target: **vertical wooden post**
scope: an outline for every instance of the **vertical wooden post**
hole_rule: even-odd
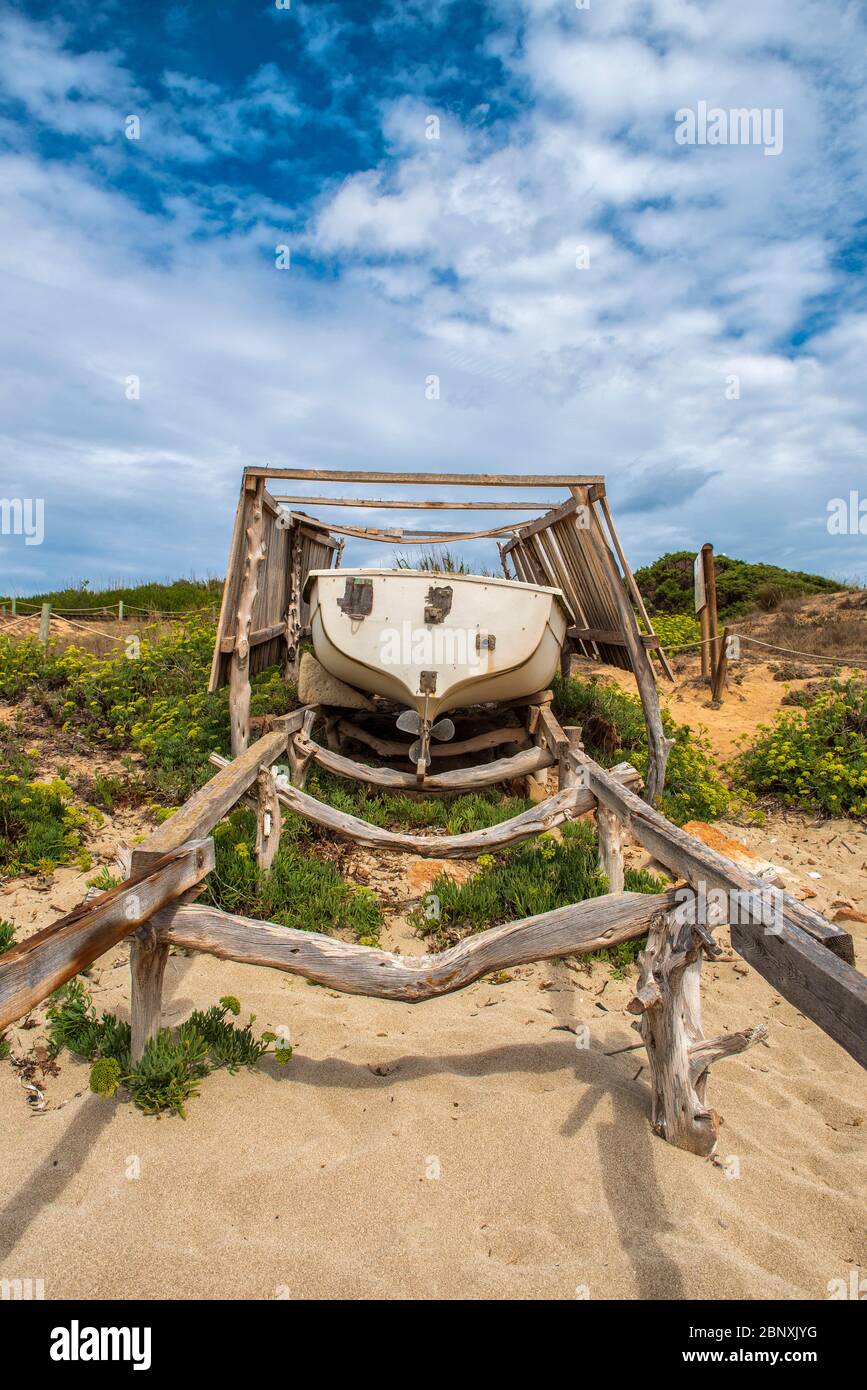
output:
[[[614,894],[623,893],[624,887],[623,826],[620,817],[611,809],[598,800],[596,811],[599,861],[600,867],[608,880],[609,892]]]
[[[256,854],[258,865],[261,871],[266,874],[270,871],[279,846],[281,833],[281,810],[273,774],[268,767],[263,766],[259,771],[257,782],[257,821]]]
[[[124,617],[124,604],[123,600],[119,600],[118,605],[118,621],[123,623]]]
[[[728,643],[728,630],[726,626],[722,633],[719,646],[720,647],[718,661],[713,675],[712,692],[712,702],[721,702],[722,694],[727,675],[728,653],[727,649]]]
[[[255,480],[251,498],[244,500],[249,510],[249,519],[246,529],[246,552],[235,625],[235,645],[230,664],[229,679],[229,698],[232,757],[238,757],[248,747],[251,691],[249,673],[249,638],[260,570],[265,554],[264,531],[264,479]]]
[[[50,602],[42,604],[38,635],[38,639],[40,643],[45,644],[49,641],[51,606]]]
[[[286,637],[287,649],[284,675],[287,680],[297,682],[300,662],[301,596],[302,571],[301,567],[303,542],[298,524],[293,521],[290,531],[290,551],[289,555],[290,591],[286,623]]]
[[[701,1019],[700,978],[702,950],[718,955],[709,930],[684,919],[683,908],[670,913],[660,913],[651,926],[645,951],[639,957],[640,973],[636,995],[627,1008],[641,1018],[635,1023],[646,1045],[652,1086],[651,1122],[655,1131],[675,1146],[701,1156],[709,1156],[715,1148],[721,1119],[706,1103],[708,1069],[714,1061],[743,1051],[767,1035],[765,1025],[708,1040],[703,1036]]]
[[[160,939],[152,923],[146,923],[135,932],[131,940],[130,951],[131,995],[131,1059],[134,1065],[140,1061],[147,1042],[156,1037],[160,1027],[163,980],[169,952],[168,944]]]
[[[11,613],[13,617],[16,616],[17,610],[17,600],[13,597],[11,601]]]
[[[719,655],[718,619],[717,608],[716,575],[713,545],[706,542],[701,551],[705,585],[707,617],[707,627],[708,675],[712,679],[717,667]]]

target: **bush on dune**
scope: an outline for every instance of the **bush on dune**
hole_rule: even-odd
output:
[[[845,681],[833,680],[817,691],[814,701],[805,708],[778,713],[773,725],[761,727],[758,738],[741,755],[737,765],[740,781],[754,793],[778,796],[784,803],[839,815],[864,816],[867,812],[867,681],[852,679]]]

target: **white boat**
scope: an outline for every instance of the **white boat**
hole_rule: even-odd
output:
[[[568,619],[560,590],[509,580],[471,575],[384,569],[311,570],[305,585],[315,657],[330,674],[358,689],[383,696],[415,711],[418,719],[400,724],[407,732],[421,731],[424,745],[433,720],[449,710],[482,702],[516,701],[546,688],[558,667]],[[433,727],[433,737],[449,736]]]

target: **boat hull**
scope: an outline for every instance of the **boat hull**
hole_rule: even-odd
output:
[[[560,590],[477,576],[395,570],[343,569],[310,572],[305,589],[315,656],[328,672],[355,688],[394,700],[431,720],[449,710],[476,703],[515,701],[547,687],[557,668],[568,621]]]

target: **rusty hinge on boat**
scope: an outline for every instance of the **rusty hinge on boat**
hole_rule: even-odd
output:
[[[428,591],[424,613],[424,621],[428,624],[441,624],[451,611],[453,594],[452,586],[431,586]]]
[[[353,576],[347,578],[343,597],[337,600],[338,606],[346,615],[359,620],[372,612],[373,600],[373,583],[372,579]]]
[[[481,631],[476,634],[475,646],[478,653],[485,651],[491,652],[495,650],[496,644],[496,635]]]
[[[436,693],[437,675],[437,671],[421,671],[419,682],[419,693],[429,695]]]

